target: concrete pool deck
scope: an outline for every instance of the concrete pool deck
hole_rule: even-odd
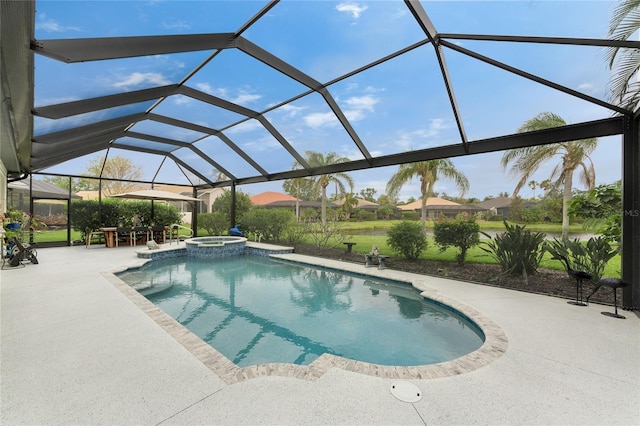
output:
[[[171,336],[106,278],[103,272],[138,261],[135,252],[141,248],[123,247],[112,249],[85,246],[41,249],[37,255],[41,264],[0,271],[0,378],[0,423],[4,425],[31,424],[429,424],[640,424],[640,319],[637,312],[620,311],[628,319],[618,320],[600,314],[614,307],[591,304],[587,307],[575,307],[562,299],[437,278],[421,277],[433,291],[473,308],[494,321],[507,336],[509,346],[501,357],[481,368],[455,376],[421,380],[406,379],[422,390],[423,398],[414,404],[400,401],[389,392],[394,380],[332,368],[314,380],[275,376],[261,377],[228,384]]]

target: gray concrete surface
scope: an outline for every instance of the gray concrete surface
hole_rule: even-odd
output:
[[[0,421],[1,425],[71,424],[143,425],[152,424],[337,424],[356,425],[425,424],[640,425],[640,319],[637,312],[621,311],[628,319],[618,320],[600,314],[614,308],[595,304],[583,308],[566,304],[566,300],[436,278],[427,280],[430,287],[438,293],[470,306],[495,321],[509,338],[507,353],[487,366],[458,376],[426,380],[410,380],[424,392],[421,402],[403,403],[391,395],[389,388],[394,381],[333,368],[315,381],[284,377],[263,377],[227,385],[100,274],[117,266],[136,263],[135,248],[108,249],[93,245],[88,251],[83,247],[39,249],[40,264],[0,272],[0,399]]]

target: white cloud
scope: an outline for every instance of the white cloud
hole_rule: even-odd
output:
[[[234,103],[242,105],[254,102],[262,98],[262,96],[257,94],[251,94],[244,90],[237,90],[237,93],[234,97],[232,94],[232,90],[225,88],[217,88],[212,86],[208,83],[199,83],[195,85],[197,89],[208,94],[222,98]]]
[[[337,117],[331,111],[326,113],[313,113],[306,115],[303,119],[305,123],[309,126],[313,128],[317,128],[322,126],[329,125],[333,126],[338,124]]]
[[[192,99],[186,96],[180,95],[175,95],[177,96],[172,96],[172,99],[175,105],[183,105],[191,103]]]
[[[367,6],[358,5],[357,3],[353,2],[344,2],[346,3],[341,3],[336,6],[336,10],[350,14],[354,19],[358,19],[362,13],[367,9]]]
[[[277,111],[285,112],[284,113],[285,117],[290,118],[294,118],[298,116],[302,111],[306,109],[306,107],[300,107],[294,106],[290,104],[285,104],[278,108]]]
[[[212,87],[209,83],[199,83],[194,86],[199,90],[208,94],[224,98],[228,95],[228,90],[224,88],[216,88]]]
[[[242,105],[245,104],[253,102],[258,100],[262,97],[261,95],[245,93],[241,93],[231,100],[231,102]]]
[[[190,29],[191,27],[192,26],[184,21],[180,20],[181,21],[169,22],[163,22],[162,24],[163,28],[168,29]]]
[[[53,20],[47,18],[45,14],[40,14],[37,21],[35,25],[35,30],[41,30],[47,32],[60,32],[71,31],[82,32],[81,28],[72,26],[65,26]]]
[[[373,111],[374,107],[379,101],[379,99],[369,95],[366,96],[354,97],[349,98],[344,102],[353,109],[360,110],[364,110]]]
[[[440,118],[430,119],[430,125],[426,128],[422,128],[407,132],[401,133],[395,143],[400,146],[405,150],[427,148],[430,144],[430,140],[439,135],[440,131],[450,127],[450,126],[447,120]]]
[[[589,83],[584,83],[579,85],[577,90],[581,91],[588,94],[595,94],[597,91],[593,84]]]
[[[151,83],[155,85],[165,85],[171,82],[161,74],[157,73],[143,73],[135,72],[130,74],[120,81],[116,82],[112,84],[113,87],[122,88],[128,89],[145,83]]]
[[[264,128],[260,122],[254,119],[250,119],[232,127],[226,130],[225,129],[225,133],[238,133],[249,132],[255,130],[259,128]]]

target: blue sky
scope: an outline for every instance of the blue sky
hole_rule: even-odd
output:
[[[404,4],[399,1],[282,1],[242,36],[324,84],[425,37]],[[423,46],[367,71],[330,85],[330,92],[372,155],[385,155],[460,142],[432,46]],[[266,2],[242,1],[37,1],[36,39],[45,39],[234,32],[261,8]],[[450,49],[443,49],[469,141],[513,133],[525,121],[546,110],[560,115],[570,124],[611,116],[607,110],[482,63]],[[437,30],[443,33],[502,34],[605,38],[612,1],[554,1],[436,2],[422,3]],[[177,83],[211,54],[210,50],[197,52],[69,64],[36,55],[36,107],[45,105]],[[602,49],[593,47],[546,46],[518,43],[459,41],[459,45],[605,101],[609,74]],[[187,86],[261,112],[306,91],[305,87],[235,49],[224,50],[186,82]],[[362,155],[319,94],[310,94],[264,115],[298,151],[313,150],[360,160]],[[257,121],[251,120],[223,132],[270,173],[291,169],[293,159]],[[219,139],[168,125],[147,121],[135,126],[130,130],[190,142],[228,167],[229,172],[241,178],[259,174]],[[472,185],[467,195],[479,198],[513,190],[517,180],[500,168],[501,153],[453,159],[456,167],[466,175]],[[242,117],[179,94],[168,98],[152,111],[216,129],[225,128]],[[143,179],[187,183],[184,173],[161,157],[114,149],[112,154],[127,157],[143,169]],[[593,156],[599,184],[621,179],[621,137],[602,138]],[[55,120],[36,119],[36,135],[146,110],[153,102]],[[380,196],[397,166],[350,173],[355,182],[355,193],[372,186]],[[98,153],[42,171],[80,174]],[[212,178],[216,172],[184,148],[174,154]],[[282,189],[282,181],[238,187],[249,194]],[[400,198],[419,197],[419,182],[415,180],[400,191]],[[442,179],[434,190],[452,195],[460,195],[452,183]],[[548,178],[554,162],[532,178],[539,181]],[[123,139],[122,143],[141,144],[139,139]],[[525,187],[520,195],[531,196],[533,191]]]

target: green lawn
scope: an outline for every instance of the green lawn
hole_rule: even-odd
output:
[[[396,224],[401,222],[401,220],[376,220],[374,221],[352,222],[342,222],[341,226],[344,230],[367,231],[377,231],[386,230]],[[549,223],[537,223],[533,224],[526,224],[526,228],[532,230],[555,234],[561,234],[561,224]],[[497,221],[478,221],[481,230],[505,230],[503,222]],[[572,224],[569,228],[569,234],[579,234],[584,233],[582,225],[578,224]],[[427,221],[426,224],[427,229],[433,229],[434,221]]]
[[[393,252],[387,243],[387,236],[350,235],[347,240],[357,243],[352,249],[356,253],[366,254],[371,251],[372,246],[377,246],[382,254],[392,254]],[[448,262],[456,262],[457,249],[450,248],[443,252],[440,251],[433,238],[428,238],[428,247],[426,251],[421,254],[420,259]],[[481,250],[479,246],[474,246],[467,253],[466,262],[471,263],[481,263],[496,264],[495,260],[487,253]],[[621,259],[619,254],[610,260],[604,272],[604,275],[613,276],[620,276],[620,269]],[[552,260],[550,254],[546,252],[541,263],[541,267],[551,269],[564,270],[563,264],[557,260]],[[489,241],[486,239],[481,239],[481,241]]]

